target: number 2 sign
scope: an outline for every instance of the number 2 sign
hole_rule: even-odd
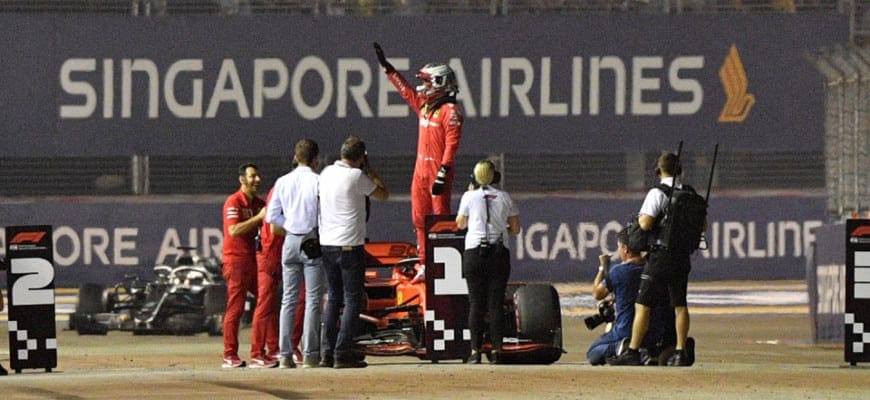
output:
[[[17,226],[5,228],[8,266],[7,272],[8,294],[8,325],[11,368],[19,374],[22,369],[43,368],[48,372],[57,365],[57,347],[55,313],[53,253],[52,230],[51,226]]]

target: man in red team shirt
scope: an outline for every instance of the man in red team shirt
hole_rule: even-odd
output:
[[[256,235],[265,217],[265,201],[257,196],[261,179],[257,165],[248,163],[240,166],[238,170],[240,189],[228,197],[223,206],[223,229],[224,235],[222,259],[223,263],[223,275],[227,283],[227,303],[223,326],[224,343],[223,368],[234,368],[243,367],[247,364],[238,357],[238,334],[247,292],[257,293]]]
[[[422,67],[416,75],[423,83],[413,89],[402,75],[387,60],[379,44],[374,43],[377,58],[384,71],[401,96],[418,115],[419,121],[417,155],[411,188],[412,221],[417,235],[417,247],[421,265],[425,265],[425,217],[430,214],[441,215],[450,214],[454,158],[459,145],[464,117],[460,106],[456,104],[457,85],[454,71],[445,64],[431,63]]]
[[[264,221],[260,230],[260,248],[256,253],[257,271],[257,283],[258,287],[256,307],[253,314],[251,336],[252,353],[249,368],[272,368],[278,365],[277,355],[279,350],[278,341],[278,317],[276,303],[277,296],[276,289],[281,286],[282,279],[281,262],[281,254],[284,239],[283,235],[272,233],[271,225]],[[267,205],[274,192],[274,188],[268,192],[266,200]]]

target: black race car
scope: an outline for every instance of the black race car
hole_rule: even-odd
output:
[[[152,283],[135,276],[128,276],[120,282],[109,288],[93,283],[87,283],[80,286],[76,308],[69,320],[69,328],[81,334],[105,334],[110,330],[131,331],[135,334],[162,334],[189,335],[204,332],[216,336],[222,335],[222,324],[226,303],[226,286],[221,273],[221,264],[217,259],[199,257],[192,247],[177,247],[180,251],[174,266],[160,265],[154,267],[155,279]]]

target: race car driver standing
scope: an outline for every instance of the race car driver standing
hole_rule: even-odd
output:
[[[417,239],[417,248],[421,265],[425,265],[425,217],[430,214],[441,215],[450,214],[454,159],[459,145],[464,117],[460,106],[455,102],[458,88],[454,71],[445,64],[429,63],[422,67],[416,75],[423,83],[413,89],[403,76],[387,61],[383,51],[378,43],[374,43],[377,58],[384,71],[401,96],[418,115],[419,121],[417,154],[411,187],[412,222],[415,228]]]

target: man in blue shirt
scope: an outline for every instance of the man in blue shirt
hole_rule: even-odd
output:
[[[628,227],[617,233],[618,249],[619,257],[622,262],[611,267],[608,274],[604,273],[610,262],[610,254],[603,254],[599,257],[600,263],[598,273],[593,284],[593,297],[600,301],[613,292],[616,315],[612,328],[593,342],[587,352],[587,359],[591,365],[603,365],[608,358],[617,356],[620,345],[624,340],[631,337],[635,306],[645,261],[640,252],[629,247]],[[653,319],[653,323],[643,342],[643,347],[649,349],[651,355],[656,356],[662,342],[668,342],[666,333],[673,332],[673,318],[669,322],[666,317],[668,313],[661,313],[661,317]]]

